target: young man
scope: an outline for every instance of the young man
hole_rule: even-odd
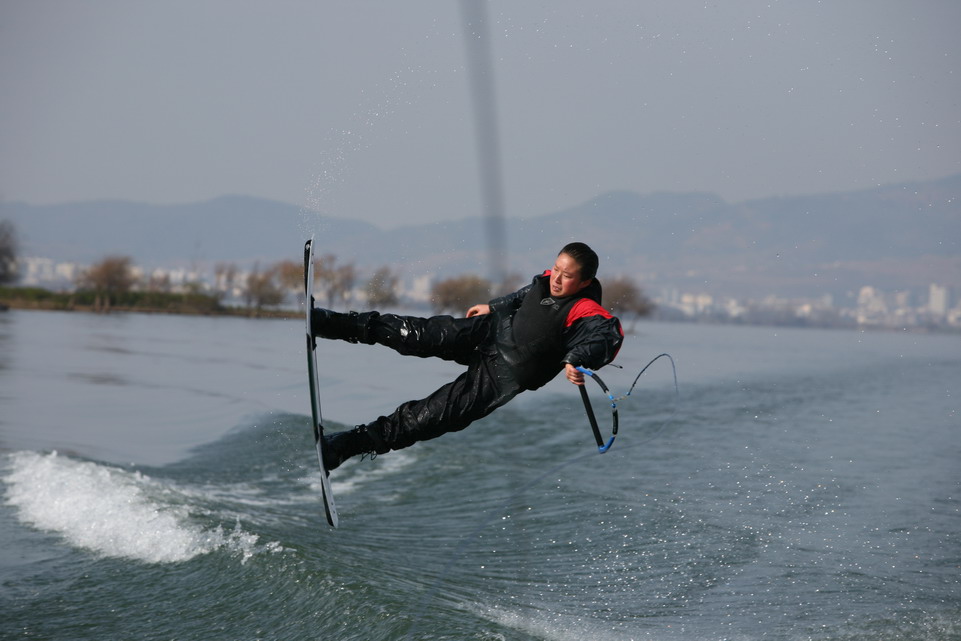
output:
[[[424,399],[403,403],[390,415],[347,431],[325,436],[324,463],[329,473],[350,457],[363,454],[381,454],[462,429],[507,403],[520,392],[541,387],[563,370],[572,384],[583,384],[584,376],[576,366],[598,369],[613,360],[624,338],[619,321],[601,306],[601,286],[596,277],[598,255],[584,243],[570,243],[559,252],[553,268],[533,278],[532,283],[512,294],[470,308],[465,319],[446,316],[419,318],[374,312],[341,314],[317,307],[312,313],[311,330],[314,336],[387,346],[402,354],[451,360],[467,366],[465,372]]]

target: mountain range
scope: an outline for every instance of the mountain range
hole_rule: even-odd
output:
[[[573,239],[586,241],[600,253],[602,274],[629,275],[649,291],[664,288],[742,297],[848,295],[865,284],[888,290],[921,289],[934,282],[961,289],[961,178],[960,174],[933,181],[887,185],[863,191],[760,199],[731,204],[709,193],[657,193],[644,195],[627,191],[606,193],[560,212],[507,219],[506,271],[527,276],[549,266],[557,249]],[[489,271],[483,218],[475,217],[430,224],[403,225],[403,211],[388,230],[368,223],[323,215],[295,205],[245,196],[225,196],[201,203],[157,205],[120,201],[97,201],[38,206],[19,202],[0,202],[0,218],[14,222],[22,255],[89,264],[109,254],[127,255],[142,267],[181,267],[208,268],[221,261],[243,266],[298,259],[304,239],[315,234],[320,253],[337,255],[339,263],[352,263],[363,273],[389,264],[407,280],[427,274],[436,278]]]

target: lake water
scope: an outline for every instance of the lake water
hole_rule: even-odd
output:
[[[0,317],[0,639],[630,640],[853,640],[961,639],[961,344],[959,336],[641,323],[603,377],[616,393],[624,393],[644,363],[663,351],[674,355],[680,395],[674,396],[670,363],[662,358],[645,373],[631,397],[619,404],[620,433],[610,453],[598,454],[576,390],[562,379],[520,398],[462,432],[366,461],[350,461],[332,475],[342,526],[333,531],[325,522],[310,428],[301,320],[253,320],[120,314],[107,316],[13,311]],[[421,397],[458,373],[457,365],[401,357],[384,348],[323,342],[323,408],[330,430],[366,422],[408,399]],[[603,396],[590,387],[604,429],[610,429]]]

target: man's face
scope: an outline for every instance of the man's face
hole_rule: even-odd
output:
[[[581,280],[581,267],[571,256],[562,252],[557,258],[551,272],[550,283],[551,294],[555,297],[562,298],[575,294],[590,284],[591,279]]]

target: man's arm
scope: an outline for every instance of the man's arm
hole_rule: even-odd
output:
[[[519,308],[522,303],[524,298],[536,281],[537,277],[535,276],[530,284],[514,292],[492,300],[486,304],[477,304],[468,309],[467,314],[467,318],[479,315],[488,314],[492,312],[505,312],[509,313]]]
[[[576,384],[583,384],[583,375],[574,367],[581,366],[597,370],[613,361],[623,342],[623,332],[618,319],[592,301],[584,301],[583,305],[575,306],[569,317],[570,324],[565,331],[564,341],[567,352],[563,361],[566,367],[567,379]]]
[[[489,311],[497,313],[505,312],[509,313],[514,311],[519,308],[525,296],[534,285],[539,276],[535,276],[529,284],[510,294],[494,299],[489,302]]]

